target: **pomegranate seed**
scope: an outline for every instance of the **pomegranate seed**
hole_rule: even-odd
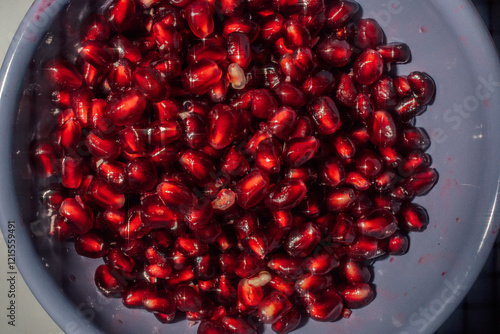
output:
[[[108,265],[100,265],[95,272],[95,283],[99,290],[105,295],[111,297],[116,297],[120,295],[124,287],[123,284],[123,279],[117,270]]]
[[[421,105],[426,105],[430,103],[434,96],[436,88],[433,80],[427,73],[421,72],[413,72],[408,75],[408,81],[410,85],[412,91],[417,101]]]
[[[425,230],[429,222],[429,218],[426,210],[421,206],[417,204],[413,203],[405,203],[399,212],[399,221],[400,227],[406,230],[419,232]]]
[[[79,51],[80,56],[87,62],[96,68],[102,70],[109,69],[112,64],[115,60],[116,56],[115,51],[107,47],[105,43],[97,41],[92,40],[88,40],[83,42],[81,47]]]
[[[202,39],[206,37],[212,33],[214,29],[214,24],[213,17],[214,10],[212,6],[209,2],[200,0],[196,0],[190,4],[185,8],[185,16],[191,30],[195,36]]]
[[[374,49],[378,46],[383,43],[384,39],[384,35],[383,31],[378,22],[370,18],[365,19],[361,19],[358,23],[358,27],[357,32],[354,38],[354,42],[355,46],[363,50],[369,48]]]
[[[396,231],[392,236],[388,238],[387,247],[387,252],[391,255],[402,255],[407,252],[407,251],[409,247],[409,241],[408,236],[399,231]]]
[[[376,49],[382,56],[386,62],[395,63],[407,63],[411,58],[411,53],[410,49],[408,45],[404,43],[388,43],[390,44],[382,45],[378,46]]]
[[[196,183],[201,186],[205,186],[209,182],[215,177],[215,168],[213,163],[211,159],[203,153],[196,150],[186,149],[178,160],[182,169],[192,177]]]
[[[181,77],[182,82],[185,89],[197,95],[201,95],[207,92],[219,81],[222,76],[222,70],[218,67],[216,62],[210,59],[203,59],[195,63],[190,65],[182,72]]]
[[[341,125],[340,115],[334,101],[330,98],[326,96],[322,96],[317,98],[313,100],[308,104],[307,109],[313,120],[315,124],[317,131],[324,135],[328,135],[333,133],[338,130]]]
[[[350,309],[363,307],[367,305],[373,301],[375,294],[372,288],[369,284],[365,283],[350,283],[346,284],[342,284],[338,290],[340,295],[344,301],[344,305]]]
[[[347,41],[343,40],[336,39],[332,37],[329,37],[317,45],[315,50],[319,58],[329,65],[336,67],[342,67],[348,64],[351,59],[352,53],[353,53],[351,45]]]
[[[308,136],[309,137],[295,138],[290,140],[285,144],[284,157],[284,162],[288,165],[292,167],[298,167],[302,165],[314,157],[319,147],[319,142],[316,137]]]
[[[393,81],[389,76],[383,75],[374,85],[372,98],[377,109],[383,109],[390,110],[396,106],[397,102],[397,93],[396,93]]]
[[[278,13],[273,14],[265,17],[259,22],[260,30],[260,39],[264,41],[267,45],[268,44],[275,42],[277,38],[281,37],[283,27],[285,23],[285,20],[282,15]]]
[[[234,187],[234,191],[237,197],[237,201],[240,206],[244,209],[248,209],[256,205],[265,198],[268,189],[269,183],[269,179],[266,174],[259,170],[254,170],[241,179]]]
[[[315,74],[305,79],[303,83],[302,87],[305,92],[311,96],[316,97],[329,94],[333,89],[335,81],[332,73],[325,70],[321,70]]]
[[[133,20],[135,15],[136,9],[134,1],[130,0],[115,0],[106,8],[105,15],[111,23],[114,28],[119,32],[123,31],[130,25]]]
[[[337,289],[330,287],[320,291],[311,293],[306,296],[305,299],[306,308],[308,313],[311,318],[317,321],[323,321],[323,322],[336,320],[341,314],[343,307],[343,302],[341,297],[337,293]]]
[[[378,80],[382,74],[383,70],[383,60],[381,55],[376,51],[372,49],[367,49],[359,55],[354,64],[353,71],[354,75],[354,79],[359,83],[363,85],[370,85]]]
[[[152,28],[152,33],[155,42],[159,50],[163,54],[167,54],[171,52],[180,52],[182,48],[183,43],[183,39],[181,34],[173,27],[167,24],[163,21],[159,21],[154,24]]]
[[[405,180],[405,188],[411,196],[422,196],[429,192],[436,183],[438,179],[438,175],[435,169],[431,168],[427,168],[423,170],[412,175]]]
[[[310,33],[303,23],[297,20],[287,20],[283,25],[282,31],[283,37],[283,42],[285,46],[290,49],[294,50],[300,47],[310,47],[311,42],[311,38]]]
[[[334,1],[327,6],[326,11],[326,16],[327,20],[326,25],[330,28],[339,28],[345,26],[354,16],[358,12],[360,8],[359,4],[353,1]]]
[[[385,147],[393,145],[397,139],[396,127],[391,115],[388,112],[381,110],[374,112],[373,116],[368,128],[369,137],[371,142],[375,145],[381,147]]]
[[[295,110],[289,107],[283,106],[271,115],[269,116],[268,123],[269,128],[275,136],[282,140],[287,139],[292,129],[296,119],[296,114]]]
[[[289,210],[297,206],[304,198],[307,192],[307,188],[305,184],[302,180],[298,179],[288,179],[280,182],[270,189],[266,198],[265,203],[268,208],[273,211]]]
[[[229,145],[233,140],[236,133],[237,116],[234,110],[229,106],[221,104],[217,104],[210,112],[208,116],[209,123],[208,142],[214,149],[221,149]]]
[[[274,138],[266,138],[259,143],[255,152],[255,162],[256,166],[263,171],[267,173],[276,173],[280,172],[281,167],[282,153],[282,146],[278,140]]]
[[[95,232],[91,231],[79,236],[75,240],[75,249],[78,254],[86,257],[93,258],[98,258],[102,257],[106,255],[108,251],[107,245],[103,237]]]
[[[348,74],[342,74],[340,78],[339,82],[335,96],[338,101],[343,105],[350,108],[355,107],[357,95],[359,94],[357,89],[352,75]]]
[[[198,334],[225,334],[227,333],[225,329],[222,324],[219,323],[211,320],[202,320],[200,324],[197,331]]]
[[[43,72],[45,78],[51,86],[57,89],[62,90],[74,90],[80,88],[82,84],[83,80],[81,75],[72,64],[62,59],[53,59],[46,62],[43,67]]]
[[[297,307],[292,306],[289,311],[283,314],[277,321],[273,323],[271,328],[275,332],[279,334],[283,334],[288,333],[292,331],[298,327],[301,321],[301,314]]]
[[[304,257],[310,254],[314,248],[318,245],[321,237],[321,234],[317,226],[314,223],[310,222],[298,227],[292,229],[289,233],[287,238],[284,243],[284,247],[287,252],[292,256]]]
[[[272,255],[267,265],[271,269],[283,278],[293,280],[295,280],[302,276],[303,272],[301,265],[302,260],[299,258],[293,257],[288,254],[282,253],[276,253]],[[306,236],[305,239],[311,239]],[[294,241],[293,239],[289,241]]]
[[[307,103],[307,98],[303,91],[297,86],[292,83],[286,82],[282,82],[275,86],[273,90],[281,104],[295,109],[299,109]]]
[[[286,296],[276,291],[273,291],[268,295],[264,298],[258,306],[256,313],[259,318],[263,323],[268,324],[272,324],[276,322],[283,315],[290,310],[291,306],[290,302]]]

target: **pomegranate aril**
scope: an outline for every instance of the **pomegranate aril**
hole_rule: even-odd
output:
[[[264,295],[262,287],[257,287],[253,286],[248,283],[249,280],[245,278],[239,281],[238,288],[238,301],[242,303],[246,307],[250,309],[255,308],[259,305],[262,300]]]
[[[284,23],[282,28],[283,40],[284,45],[288,48],[294,50],[300,47],[310,47],[311,42],[311,38],[310,33],[303,23],[297,20],[289,20]]]
[[[75,249],[78,254],[86,257],[93,258],[99,258],[104,256],[107,254],[108,248],[104,238],[96,232],[91,231],[79,236],[75,240]]]
[[[215,321],[209,320],[202,320],[198,327],[197,333],[200,334],[227,334],[226,330],[221,323]]]
[[[369,18],[365,19],[361,19],[358,23],[358,28],[356,34],[354,38],[354,45],[359,48],[363,50],[369,48],[374,49],[378,46],[382,44],[384,40],[384,34],[382,29],[376,20]]]
[[[139,120],[139,119],[146,108],[146,99],[142,93],[135,89],[129,89],[122,92],[117,93],[108,97],[108,103],[105,112],[105,116],[113,122],[117,126],[131,125]]]
[[[84,204],[76,198],[67,198],[62,202],[58,211],[61,216],[65,219],[67,223],[73,230],[79,234],[83,234],[91,230],[93,223],[93,215],[91,210]]]
[[[154,68],[146,67],[148,68],[139,68],[134,71],[132,75],[135,86],[138,90],[142,92],[144,97],[149,100],[155,102],[159,102],[164,99],[166,94],[166,90],[165,85],[158,70]]]
[[[130,272],[134,269],[135,262],[133,259],[125,255],[120,249],[116,248],[110,248],[106,255],[104,259],[107,264],[118,270],[126,272]]]
[[[46,62],[43,67],[43,73],[45,78],[52,87],[56,89],[63,90],[74,90],[80,88],[82,84],[83,80],[81,75],[74,66],[74,65],[62,59],[53,59]]]
[[[167,54],[171,52],[177,53],[181,51],[183,44],[183,39],[181,34],[174,28],[166,24],[162,20],[154,24],[152,28],[152,36],[159,50],[163,54]]]
[[[348,258],[341,263],[339,269],[342,276],[345,280],[349,282],[364,283],[369,283],[372,277],[372,275],[369,268],[364,262],[351,259]]]
[[[216,170],[214,165],[211,159],[206,155],[200,151],[196,150],[186,149],[180,157],[178,161],[180,165],[182,170],[183,170],[194,179],[195,183],[200,186],[206,186],[209,182],[214,180],[216,175]]]
[[[121,276],[119,272],[115,269],[108,265],[100,265],[95,272],[95,283],[99,290],[105,295],[111,297],[118,297],[121,293],[124,288],[123,282],[124,280]]]
[[[348,42],[344,40],[340,40],[333,37],[328,37],[317,45],[315,48],[316,53],[319,58],[327,64],[334,67],[342,67],[348,64],[351,59],[353,53],[352,46]]]
[[[385,75],[381,75],[383,76],[373,85],[372,92],[372,99],[376,108],[379,109],[392,110],[396,106],[397,102],[397,93],[396,93],[392,78]]]
[[[286,296],[276,291],[273,291],[264,298],[258,306],[256,313],[257,317],[265,324],[272,324],[276,322],[283,315],[290,310],[291,306],[290,302]]]
[[[413,174],[409,177],[403,181],[404,188],[408,192],[409,196],[422,196],[429,192],[438,181],[438,174],[436,170],[432,168],[427,168],[423,170]]]
[[[300,258],[290,256],[288,253],[276,253],[271,256],[267,266],[281,277],[286,279],[295,280],[302,276],[303,272],[301,267],[302,259]],[[305,235],[305,239],[312,239]],[[294,246],[293,242],[291,246]]]
[[[282,315],[277,321],[273,323],[271,327],[273,331],[279,334],[283,334],[288,333],[292,331],[298,327],[301,321],[302,317],[300,312],[296,306],[292,306],[289,311]]]
[[[308,313],[311,318],[317,321],[323,321],[323,322],[336,320],[340,315],[342,311],[343,307],[343,301],[337,292],[337,288],[330,287],[319,291],[313,292],[308,294],[303,298],[306,309]]]
[[[396,126],[392,117],[388,112],[383,110],[378,110],[380,111],[375,111],[371,120],[368,125],[368,130],[370,141],[375,145],[381,147],[385,147],[392,146],[396,142],[397,138],[397,133]]]
[[[426,229],[426,228],[429,223],[429,217],[427,211],[421,205],[414,203],[405,203],[401,208],[398,214],[399,220],[399,227],[405,230],[409,231],[413,231],[420,232]]]
[[[250,208],[256,205],[264,199],[266,195],[268,189],[269,183],[269,179],[266,174],[259,170],[254,170],[241,179],[234,187],[234,192],[236,193],[237,199],[238,204],[244,209]]]
[[[284,163],[292,167],[298,167],[302,165],[314,157],[317,152],[319,148],[319,142],[317,138],[312,136],[307,136],[309,137],[295,138],[290,140],[285,144],[284,155]]]
[[[222,323],[229,334],[256,334],[257,332],[250,324],[241,317],[236,318],[227,316],[222,319]]]
[[[375,293],[371,285],[364,283],[347,283],[339,286],[338,291],[344,302],[345,307],[352,308],[360,308],[365,306],[372,302],[375,297]]]
[[[307,97],[301,89],[300,87],[292,83],[286,82],[281,82],[273,88],[273,91],[277,97],[281,104],[295,109],[298,109],[304,106],[307,102]]]
[[[331,93],[334,87],[335,80],[332,73],[326,70],[322,70],[305,79],[302,85],[302,89],[311,96],[316,97],[323,95],[326,95]]]
[[[168,314],[175,312],[176,307],[176,303],[171,292],[167,290],[163,289],[159,289],[157,290],[149,290],[145,296],[143,300],[143,304],[145,309],[151,312],[158,312]]]
[[[360,8],[359,4],[354,1],[333,1],[327,6],[326,11],[326,17],[327,21],[326,23],[327,27],[335,29],[345,26],[356,14]]]
[[[335,103],[330,97],[326,96],[322,96],[313,100],[307,105],[307,109],[313,120],[315,124],[316,128],[318,132],[324,135],[328,135],[334,133],[339,129],[341,125],[341,121],[339,112]]]
[[[222,75],[222,71],[219,67],[216,62],[210,59],[202,59],[196,63],[192,64],[185,68],[181,75],[181,78],[184,88],[190,92],[199,95],[201,95],[207,92],[221,79]]]
[[[421,105],[425,105],[429,104],[434,97],[436,91],[436,87],[434,81],[428,74],[424,72],[420,72],[416,71],[409,74],[408,77],[408,81],[410,85],[412,91],[417,101]]]
[[[90,40],[86,40],[88,41],[83,42],[81,48],[79,49],[79,53],[82,58],[96,68],[102,70],[106,70],[110,68],[112,64],[116,59],[116,55],[113,49],[108,48],[106,44],[102,42]]]
[[[379,45],[376,49],[382,56],[386,62],[395,63],[406,63],[410,61],[411,57],[411,52],[408,45],[404,43],[391,43],[384,45]]]
[[[353,70],[354,78],[359,84],[366,85],[370,85],[378,80],[381,76],[383,72],[383,60],[381,55],[376,51],[372,49],[367,49],[359,55],[354,64]]]
[[[260,27],[260,31],[259,38],[267,44],[274,42],[277,38],[281,37],[283,25],[285,24],[285,20],[282,15],[278,13],[273,14],[265,17],[259,22]]]
[[[305,184],[302,180],[298,179],[288,179],[280,182],[270,189],[265,200],[265,204],[271,211],[275,211],[288,210],[295,208],[305,197],[307,192],[307,188]]]
[[[207,1],[199,0],[190,3],[185,9],[185,17],[193,34],[197,37],[202,39],[206,37],[212,33],[214,29],[214,22],[213,18],[214,10],[211,3]]]

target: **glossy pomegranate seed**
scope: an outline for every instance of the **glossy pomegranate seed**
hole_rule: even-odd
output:
[[[141,59],[141,55],[140,51],[137,47],[133,45],[131,41],[124,36],[119,34],[115,34],[109,41],[109,46],[113,48],[117,53],[119,58],[123,59],[123,58],[128,60],[133,63],[137,62]]]
[[[119,32],[123,31],[130,25],[134,18],[136,11],[135,5],[134,1],[130,0],[114,0],[109,6],[106,10],[105,15],[111,23],[114,28]]]
[[[424,105],[428,104],[433,98],[435,94],[436,89],[435,84],[433,80],[427,73],[421,72],[413,72],[408,75],[408,81],[410,85],[412,91],[416,99],[419,104]]]
[[[284,158],[284,162],[288,165],[292,167],[298,167],[302,165],[314,157],[319,147],[319,142],[316,137],[308,136],[310,137],[296,138],[292,139],[285,143]]]
[[[383,70],[383,59],[381,55],[376,51],[372,49],[367,49],[359,55],[355,62],[353,66],[354,79],[359,83],[363,85],[370,85],[379,79],[382,74]]]
[[[196,0],[190,4],[185,8],[185,16],[191,30],[195,36],[202,39],[206,37],[212,33],[214,29],[214,22],[213,18],[214,10],[212,6],[209,2],[200,0]]]
[[[98,14],[94,14],[87,17],[82,25],[80,34],[81,34],[80,39],[82,43],[88,40],[100,41],[104,42],[107,41],[111,34],[111,28],[110,23],[106,17],[102,15]]]
[[[328,273],[335,268],[339,266],[339,261],[335,255],[330,249],[326,248],[322,248],[315,252],[310,256],[304,259],[302,267],[307,271],[314,275],[324,275]]]
[[[413,203],[406,203],[401,209],[398,214],[400,227],[406,230],[411,231],[415,231],[419,232],[425,230],[429,222],[429,218],[426,210],[421,206],[417,204]]]
[[[244,70],[248,67],[251,61],[251,56],[250,41],[247,35],[241,32],[232,32],[227,37],[227,55],[229,63],[234,63],[240,66]]]
[[[308,104],[307,109],[313,120],[315,124],[316,128],[318,132],[324,135],[328,135],[333,133],[338,130],[341,125],[340,115],[334,101],[327,96],[323,96],[317,98],[313,100]]]
[[[345,106],[350,108],[355,107],[356,99],[358,95],[358,91],[354,80],[352,75],[348,74],[342,74],[339,81],[335,94],[336,100]]]
[[[307,103],[307,99],[306,96],[299,86],[286,82],[282,82],[275,86],[273,90],[281,104],[295,109],[299,109]]]
[[[318,244],[321,238],[321,234],[317,226],[310,222],[299,227],[292,229],[289,233],[287,238],[284,243],[284,247],[287,252],[292,256],[304,257],[308,255]]]
[[[75,249],[78,254],[86,257],[93,258],[99,258],[104,256],[107,254],[108,248],[103,237],[97,233],[91,231],[79,236],[75,240]]]
[[[62,202],[58,211],[61,216],[66,219],[69,226],[79,234],[83,234],[87,232],[92,228],[93,222],[93,218],[92,211],[84,204],[80,201],[74,198],[67,198]]]
[[[412,196],[422,196],[429,192],[433,187],[436,183],[438,179],[438,174],[436,170],[432,168],[428,168],[416,173],[411,176],[404,181],[405,185],[404,186],[408,193]]]
[[[57,89],[64,90],[74,90],[80,88],[82,84],[83,80],[81,75],[72,64],[62,59],[53,59],[48,61],[44,64],[43,69],[44,76],[48,82],[51,86]]]
[[[235,185],[234,190],[236,194],[238,203],[242,208],[247,209],[252,207],[256,205],[265,198],[268,189],[269,183],[269,179],[266,174],[259,170],[256,170],[251,172],[243,178]]]
[[[107,47],[105,43],[91,40],[88,40],[84,42],[79,50],[79,53],[82,58],[93,66],[98,69],[104,70],[109,68],[115,60],[116,56],[115,52],[111,49]]]
[[[370,18],[365,19],[361,19],[358,23],[358,28],[356,34],[354,38],[354,42],[355,46],[363,50],[369,48],[374,49],[378,46],[382,44],[384,40],[384,35],[383,31],[378,22]]]
[[[263,171],[267,173],[276,173],[280,172],[281,168],[282,154],[282,146],[278,140],[274,138],[268,138],[261,141],[257,147],[255,154],[255,162],[256,166]]]
[[[368,132],[370,137],[370,141],[375,145],[380,147],[384,147],[391,146],[396,142],[397,138],[396,127],[391,115],[388,112],[381,110],[375,112],[372,118],[368,127]]]
[[[260,28],[260,38],[267,44],[274,42],[277,38],[281,37],[283,27],[285,23],[285,20],[281,14],[277,13],[265,17],[259,22]]]
[[[352,283],[340,285],[338,290],[340,295],[344,301],[344,305],[349,308],[358,308],[363,307],[367,305],[373,301],[375,294],[372,288],[369,284],[363,283]]]
[[[98,288],[104,295],[112,297],[116,297],[120,295],[124,287],[122,283],[123,279],[117,270],[108,265],[101,265],[96,269],[94,279],[95,283]]]
[[[296,179],[288,179],[280,182],[270,189],[266,198],[265,203],[268,208],[273,211],[289,210],[297,206],[304,198],[307,192],[307,188],[305,184],[302,180]]]
[[[378,256],[378,239],[368,236],[362,235],[358,235],[353,242],[349,244],[348,249],[348,254],[353,257],[357,259],[372,259]]]
[[[194,194],[191,190],[181,183],[174,181],[166,181],[159,184],[157,188],[158,195],[164,204],[164,205],[182,213],[186,213],[191,210],[194,205],[196,199]]]
[[[195,94],[199,95],[203,94],[207,92],[219,81],[222,76],[222,70],[218,67],[216,62],[210,59],[203,59],[189,66],[182,72],[181,77],[182,82],[185,89]]]
[[[162,101],[165,97],[166,93],[166,89],[160,74],[158,70],[149,67],[147,68],[139,68],[134,71],[132,75],[135,85],[138,90],[142,92],[145,98],[151,101],[158,102]]]
[[[317,56],[326,63],[332,66],[337,67],[342,67],[348,64],[351,59],[352,53],[352,47],[347,41],[343,40],[336,39],[332,37],[329,37],[318,44],[315,49]]]
[[[408,236],[399,231],[396,231],[392,236],[388,238],[387,247],[387,252],[391,255],[401,255],[405,254],[408,250],[409,246],[409,240]]]
[[[303,23],[297,20],[289,20],[284,23],[282,30],[283,38],[283,42],[285,46],[290,49],[294,50],[300,47],[310,47],[311,39],[309,30],[305,27]]]
[[[279,108],[276,112],[269,116],[268,125],[273,134],[280,139],[283,140],[287,139],[292,129],[296,119],[296,114],[295,110],[289,107],[284,106],[284,107]]]
[[[276,322],[281,316],[290,310],[291,306],[290,302],[286,296],[276,291],[273,291],[262,300],[258,307],[256,313],[259,318],[263,323],[268,324],[272,324]]]
[[[192,177],[196,183],[201,186],[205,186],[209,182],[214,179],[215,175],[215,168],[213,163],[210,158],[200,151],[188,149],[186,149],[181,156],[178,161],[182,169]]]
[[[337,289],[330,287],[317,292],[309,293],[305,298],[305,303],[306,309],[308,313],[311,318],[317,321],[323,321],[323,322],[336,320],[340,315],[342,311],[343,307],[343,302],[341,297],[337,293]]]
[[[131,125],[137,121],[140,118],[146,107],[146,100],[142,93],[135,89],[129,89],[111,96],[105,110],[105,116],[117,126]]]
[[[267,265],[271,269],[283,278],[287,279],[294,280],[298,279],[304,273],[301,267],[302,259],[293,257],[286,253],[276,253],[272,255]]]
[[[232,176],[243,175],[247,173],[249,169],[249,165],[243,154],[234,146],[227,151],[226,155],[223,156],[221,160],[221,171],[228,174]]]
[[[329,94],[333,89],[335,81],[333,76],[331,72],[325,70],[321,70],[315,74],[305,79],[303,83],[302,87],[305,92],[311,96],[316,97]]]
[[[229,145],[233,140],[236,133],[237,116],[234,110],[229,106],[221,104],[217,104],[210,112],[208,116],[209,125],[208,138],[208,142],[214,149],[221,149]]]
[[[407,63],[411,58],[411,53],[410,49],[408,45],[404,43],[389,43],[389,44],[377,46],[376,50],[383,56],[384,61],[392,63]]]
[[[310,274],[306,274],[296,281],[295,286],[296,291],[301,295],[305,295],[306,293],[313,292],[324,289],[332,285],[333,280],[331,275],[315,275],[308,273]]]
[[[199,334],[227,334],[226,330],[221,323],[216,322],[211,320],[203,320],[199,325],[197,332]]]
[[[174,28],[163,21],[159,21],[153,25],[152,30],[152,34],[159,50],[163,54],[167,54],[171,52],[177,52],[181,51],[183,43],[182,35]]]
[[[326,18],[327,20],[326,25],[330,28],[339,28],[345,26],[354,16],[358,12],[360,8],[359,4],[353,1],[334,1],[328,5],[326,9]]]
[[[294,306],[292,306],[289,311],[282,315],[277,321],[273,323],[271,328],[275,332],[279,334],[283,334],[288,333],[292,331],[298,327],[301,321],[302,317],[300,311]]]
[[[368,266],[365,263],[351,259],[347,259],[343,261],[339,268],[342,276],[349,282],[366,283],[370,282],[372,276]]]

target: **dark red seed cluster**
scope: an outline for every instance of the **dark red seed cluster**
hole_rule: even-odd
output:
[[[409,47],[402,43],[386,43],[384,33],[376,20],[360,18],[360,6],[352,0],[113,0],[106,9],[85,19],[75,59],[56,58],[45,62],[42,71],[57,109],[53,132],[39,134],[31,149],[35,167],[42,177],[58,180],[44,192],[43,200],[52,213],[50,235],[59,240],[73,239],[77,254],[105,260],[95,272],[95,284],[105,296],[121,297],[126,307],[147,309],[165,324],[172,321],[179,310],[191,321],[200,321],[198,333],[256,333],[260,324],[272,324],[273,331],[284,334],[298,327],[304,312],[316,321],[332,321],[370,303],[376,295],[369,263],[385,254],[400,255],[408,250],[408,232],[425,230],[429,220],[425,209],[411,200],[427,193],[439,178],[426,151],[431,141],[424,130],[414,126],[414,118],[423,112],[436,94],[433,79],[422,71],[393,77],[391,67],[411,60]]]

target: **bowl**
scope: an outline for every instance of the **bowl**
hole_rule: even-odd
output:
[[[426,128],[432,140],[429,152],[440,175],[437,185],[428,195],[417,199],[429,212],[430,223],[425,233],[411,233],[411,250],[404,256],[387,258],[374,264],[374,282],[377,293],[376,300],[367,307],[354,311],[349,319],[331,323],[321,323],[309,320],[294,333],[432,333],[443,323],[463,298],[478,275],[490,251],[499,229],[498,203],[500,172],[500,140],[498,107],[500,103],[500,65],[497,53],[485,27],[471,3],[464,0],[425,1],[359,0],[363,8],[363,16],[375,18],[384,29],[389,42],[405,41],[412,50],[412,63],[398,66],[398,73],[407,74],[415,70],[424,71],[432,75],[437,84],[437,94],[434,102],[423,115],[418,117],[417,125]],[[93,272],[102,261],[83,258],[76,254],[71,243],[59,243],[47,238],[48,224],[37,208],[38,195],[33,187],[32,172],[29,167],[29,148],[33,126],[44,126],[34,122],[35,114],[48,112],[47,102],[40,98],[41,87],[35,76],[38,65],[58,50],[67,50],[56,38],[62,29],[75,28],[93,7],[103,5],[110,1],[78,2],[37,0],[28,12],[13,40],[0,72],[0,224],[6,241],[15,238],[16,264],[26,282],[43,307],[65,333],[160,333],[164,332],[195,333],[197,328],[182,320],[166,325],[159,324],[149,312],[124,308],[120,300],[103,297],[94,286]],[[15,226],[15,236],[8,231]]]

